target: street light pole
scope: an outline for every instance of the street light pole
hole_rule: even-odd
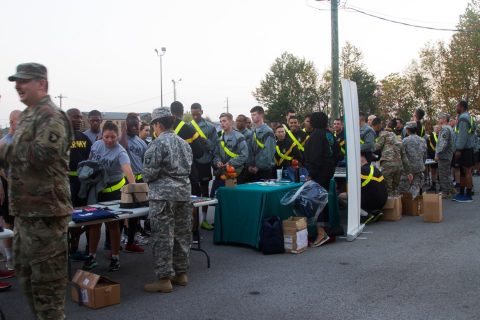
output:
[[[179,78],[176,82],[173,78],[172,81],[173,85],[174,101],[177,101],[177,99],[176,84],[181,81],[182,81],[181,77],[180,80]]]
[[[332,78],[332,105],[331,116],[333,120],[339,117],[339,107],[340,103],[339,99],[340,93],[340,87],[339,64],[339,50],[338,27],[338,0],[331,0],[331,38],[332,46],[331,50],[332,54],[331,58]]]
[[[162,47],[161,50],[161,54],[156,48],[155,51],[160,61],[160,83],[161,101],[161,107],[163,107],[163,82],[162,65],[162,57],[165,53],[166,51],[166,47]]]

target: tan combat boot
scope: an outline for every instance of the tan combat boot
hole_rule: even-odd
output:
[[[144,290],[147,292],[156,292],[169,293],[173,291],[172,283],[171,282],[169,278],[163,278],[159,280],[152,283],[146,284],[144,286]]]
[[[186,286],[188,283],[188,278],[186,274],[187,273],[179,273],[174,277],[172,281],[174,284],[182,286]]]

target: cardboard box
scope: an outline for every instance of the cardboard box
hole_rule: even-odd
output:
[[[424,222],[441,222],[443,219],[442,194],[426,193],[423,196],[423,218]]]
[[[139,203],[148,202],[148,193],[121,193],[121,198],[120,203]]]
[[[225,186],[228,187],[235,187],[237,186],[237,182],[236,178],[232,179],[226,179],[225,182]]]
[[[71,292],[73,301],[77,302],[81,299],[82,304],[94,309],[101,308],[103,307],[120,303],[120,284],[113,281],[105,277],[96,274],[81,270],[78,269],[72,280],[73,285]],[[79,294],[78,289],[80,292],[80,298]]]
[[[420,195],[413,199],[411,194],[409,193],[403,193],[402,196],[402,213],[403,215],[412,216],[418,216],[422,214],[423,212],[423,205],[422,196]]]
[[[401,219],[402,213],[402,199],[401,195],[396,197],[389,197],[382,211],[384,215],[383,216],[383,220],[386,221],[397,221]]]
[[[286,252],[295,253],[300,253],[306,250],[308,246],[308,239],[307,222],[305,217],[291,217],[282,222],[284,237],[284,247]]]
[[[136,183],[134,184],[130,184],[124,185],[121,189],[122,193],[148,193],[149,190],[148,185],[147,183]]]

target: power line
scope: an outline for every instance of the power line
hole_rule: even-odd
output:
[[[346,7],[346,6],[342,8],[348,10],[349,10],[381,20],[393,23],[407,26],[416,28],[432,30],[438,31],[459,32],[479,32],[479,30],[453,29],[455,28],[442,28],[432,27],[415,24],[400,21],[387,18],[372,14],[356,8],[350,7]]]

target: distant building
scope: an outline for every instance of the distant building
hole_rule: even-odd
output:
[[[101,128],[106,121],[111,121],[117,125],[119,129],[120,129],[127,116],[130,112],[102,112],[101,111],[103,120],[101,126]],[[88,122],[88,112],[82,112],[83,118],[83,130],[81,131],[87,130],[90,126]],[[140,119],[145,122],[150,123],[151,115],[152,114],[148,113],[142,112],[144,113],[139,113]]]

